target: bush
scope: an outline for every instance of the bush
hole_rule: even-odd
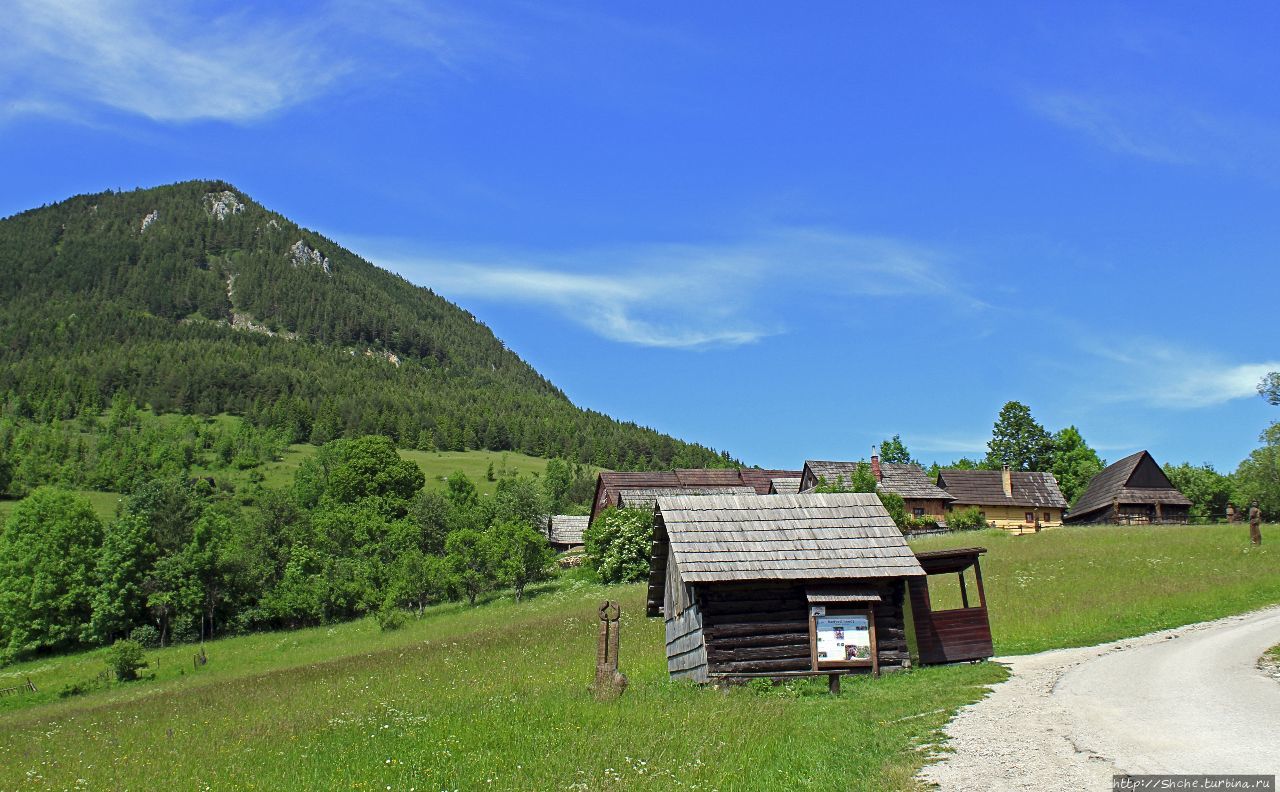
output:
[[[130,640],[118,640],[108,652],[107,664],[114,673],[118,681],[127,681],[137,679],[139,670],[147,666],[142,645],[136,641]]]
[[[378,609],[375,613],[375,619],[381,630],[385,632],[389,632],[401,629],[407,623],[407,615],[405,611],[388,602]]]
[[[653,526],[653,513],[647,510],[610,508],[602,512],[591,524],[583,536],[588,563],[603,583],[615,583],[642,580],[648,575],[652,548]]]
[[[129,640],[136,642],[147,649],[153,649],[159,647],[160,643],[160,633],[153,625],[146,624],[134,628],[129,634]]]
[[[911,518],[907,513],[904,499],[897,493],[882,491],[877,493],[880,500],[891,517],[900,530],[908,531],[912,527]]]
[[[962,510],[950,512],[947,518],[948,527],[953,530],[973,530],[987,527],[987,523],[977,507],[970,507]]]

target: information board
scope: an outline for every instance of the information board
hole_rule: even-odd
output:
[[[816,636],[816,660],[820,664],[872,662],[872,644],[869,618],[866,614],[843,615],[829,615],[813,613]]]

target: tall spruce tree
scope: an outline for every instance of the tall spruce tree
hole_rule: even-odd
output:
[[[1047,471],[1052,467],[1053,439],[1046,429],[1034,419],[1028,406],[1016,401],[1010,401],[1003,406],[994,425],[992,437],[988,444],[987,463],[995,468],[1007,464],[1012,470],[1033,471]]]

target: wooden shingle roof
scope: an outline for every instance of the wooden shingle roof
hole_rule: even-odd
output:
[[[898,494],[904,498],[953,500],[951,495],[931,482],[927,474],[919,465],[911,464],[880,462],[881,478],[877,489]],[[829,483],[833,484],[842,479],[846,481],[851,480],[859,464],[868,464],[863,462],[808,460],[803,467],[812,474],[812,480],[824,479]]]
[[[660,535],[669,543],[682,580],[689,582],[718,582],[786,579],[791,580],[835,581],[924,575],[921,567],[893,521],[875,494],[867,493],[777,495],[765,498],[754,495],[672,496],[658,498]]]
[[[776,478],[772,480],[769,494],[799,494],[801,483],[801,478]]]
[[[1008,496],[1004,493],[1001,470],[968,470],[948,469],[940,472],[939,484],[951,494],[958,505],[1066,508],[1067,503],[1054,476],[1049,472],[1010,471],[1012,496]]]
[[[1117,461],[1094,476],[1072,510],[1071,518],[1076,519],[1115,503],[1157,503],[1182,506],[1192,505],[1190,500],[1175,488],[1151,455],[1144,450]]]
[[[751,487],[757,494],[769,494],[772,479],[783,477],[799,477],[799,471],[744,468],[740,469],[682,469],[671,471],[618,472],[606,471],[600,473],[597,479],[596,490],[592,506],[592,520],[602,509],[621,504],[621,493],[628,490],[665,489],[676,489],[687,490],[692,488],[719,491],[725,488]]]
[[[583,535],[588,525],[589,517],[585,515],[555,515],[550,517],[548,536],[549,541],[556,544],[577,545],[583,544]]]
[[[685,495],[738,494],[757,495],[755,488],[745,485],[739,484],[720,487],[659,487],[639,489],[625,489],[618,492],[622,508],[640,508],[650,510],[654,508],[660,496]]]

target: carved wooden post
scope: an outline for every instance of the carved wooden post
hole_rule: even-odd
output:
[[[605,600],[599,608],[600,628],[597,655],[596,679],[591,689],[598,700],[605,700],[615,698],[621,695],[627,685],[627,677],[618,670],[620,607],[617,602]]]

